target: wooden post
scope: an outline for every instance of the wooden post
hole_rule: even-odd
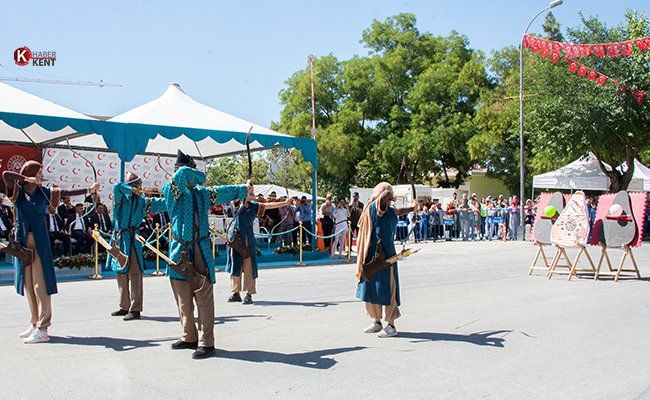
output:
[[[104,277],[100,274],[98,272],[98,243],[96,239],[95,242],[95,271],[94,275],[89,276],[89,279],[103,279]],[[99,235],[98,229],[98,225],[96,223],[94,227],[94,228],[96,235]]]
[[[302,251],[303,241],[303,224],[301,220],[299,223],[299,263],[294,264],[297,266],[306,266],[306,265],[303,261],[302,257],[303,249]]]

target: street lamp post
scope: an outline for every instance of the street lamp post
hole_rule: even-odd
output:
[[[519,238],[523,240],[525,233],[525,227],[524,223],[525,219],[525,191],[524,168],[524,110],[523,112],[524,102],[523,75],[523,55],[524,39],[530,26],[537,17],[544,12],[557,6],[563,4],[563,0],[553,0],[549,6],[543,9],[534,16],[528,24],[524,32],[520,45],[520,196],[519,200],[520,206],[520,231]]]

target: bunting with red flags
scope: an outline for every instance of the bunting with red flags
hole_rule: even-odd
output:
[[[556,64],[564,51],[564,57],[569,64],[569,72],[585,77],[603,86],[609,79],[616,87],[619,94],[627,93],[629,86],[622,84],[619,85],[617,81],[603,74],[573,60],[573,58],[584,58],[591,55],[602,58],[607,57],[614,57],[629,56],[633,53],[635,46],[641,51],[646,51],[650,49],[650,37],[614,43],[594,44],[574,44],[547,40],[528,35],[524,35],[522,44],[541,56],[546,57],[551,53],[551,61]],[[640,90],[629,89],[629,92],[638,103],[643,103],[646,93]]]

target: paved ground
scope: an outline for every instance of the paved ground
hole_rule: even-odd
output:
[[[354,263],[261,269],[255,305],[228,304],[227,274],[220,272],[215,286],[217,355],[208,360],[191,360],[191,351],[172,351],[169,346],[181,333],[176,308],[167,277],[146,277],[144,320],[127,322],[110,315],[118,303],[115,279],[59,282],[59,294],[53,297],[54,323],[50,330],[52,343],[25,346],[17,336],[28,324],[27,300],[15,294],[12,285],[0,285],[0,303],[3,307],[0,329],[2,399],[177,399],[202,398],[253,399],[397,398],[476,399],[650,399],[650,286],[647,279],[634,279],[593,281],[587,274],[568,283],[563,275],[549,280],[540,272],[527,276],[536,249],[530,244],[493,242],[424,244],[420,253],[400,263],[403,315],[396,323],[400,336],[383,340],[361,331],[369,322],[361,302],[355,299]],[[634,251],[642,275],[650,277],[650,245]],[[599,251],[590,247],[590,254],[597,260]],[[613,258],[620,260],[621,251],[612,251]]]

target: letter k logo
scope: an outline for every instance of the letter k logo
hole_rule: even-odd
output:
[[[21,47],[23,48],[18,48],[14,53],[14,59],[16,64],[20,66],[23,66],[28,65],[29,61],[30,60],[32,55],[30,49],[26,47]]]

